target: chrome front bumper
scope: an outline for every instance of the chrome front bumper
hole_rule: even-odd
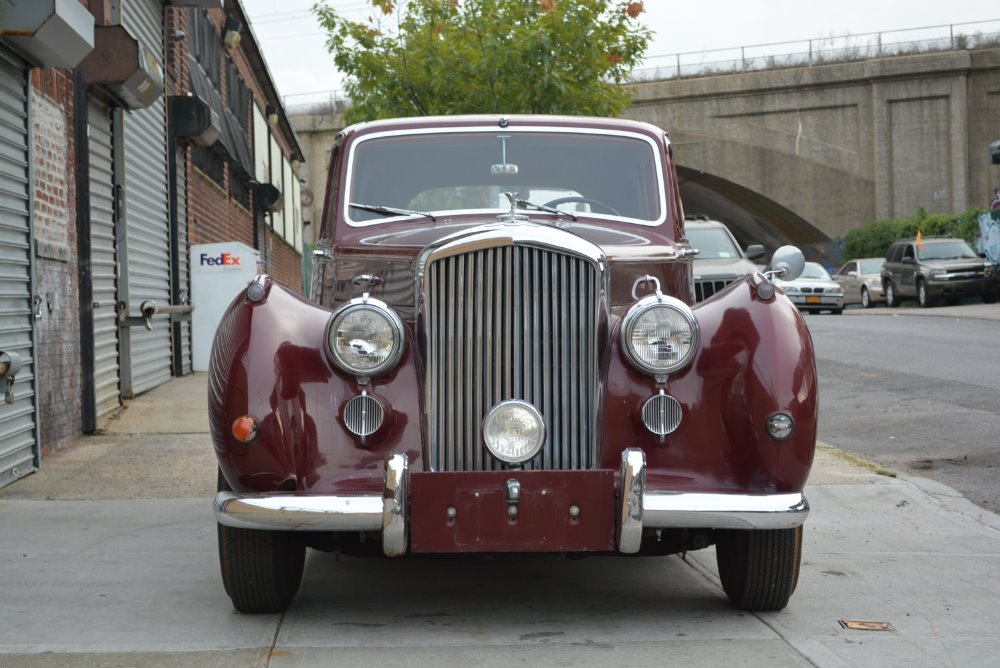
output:
[[[228,527],[261,530],[306,531],[382,531],[383,552],[388,556],[403,556],[407,551],[407,522],[406,511],[408,468],[408,457],[403,454],[394,454],[387,458],[385,466],[385,481],[382,495],[307,495],[236,494],[232,492],[219,492],[215,499],[215,515],[218,522]]]
[[[394,454],[386,459],[383,495],[326,495],[322,496],[218,493],[215,499],[215,515],[219,523],[229,527],[260,530],[309,531],[381,531],[384,553],[388,556],[402,556],[408,551],[408,458],[402,454]],[[692,528],[711,529],[783,529],[801,526],[809,513],[809,505],[801,493],[761,495],[707,493],[674,493],[645,490],[645,454],[639,448],[629,448],[621,454],[621,489],[617,541],[619,553],[635,553],[639,550],[644,529]]]
[[[645,454],[641,449],[631,448],[622,452],[621,467],[621,498],[618,533],[619,551],[623,553],[638,553],[644,529],[689,528],[716,529],[778,529],[793,528],[803,524],[809,512],[809,504],[802,493],[759,495],[711,493],[680,493],[645,491]]]

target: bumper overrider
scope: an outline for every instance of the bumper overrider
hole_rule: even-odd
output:
[[[215,499],[215,516],[220,524],[237,528],[267,530],[333,532],[381,531],[384,554],[388,556],[401,556],[407,553],[410,524],[407,508],[410,473],[406,454],[394,454],[386,458],[383,494],[351,495],[240,494],[226,491],[219,492]],[[776,529],[793,528],[803,524],[809,512],[808,502],[802,493],[768,494],[690,493],[646,489],[646,460],[642,449],[630,448],[622,453],[620,474],[621,490],[618,503],[615,541],[619,552],[628,554],[639,552],[644,529]],[[509,491],[505,501],[510,509]]]

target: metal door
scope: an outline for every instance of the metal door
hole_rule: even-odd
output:
[[[165,102],[162,96],[147,108],[133,111],[127,115],[119,111],[122,128],[122,177],[123,189],[117,234],[119,271],[118,297],[120,308],[120,323],[124,325],[125,317],[139,318],[141,304],[150,300],[160,307],[170,305],[169,218]],[[121,390],[123,398],[130,398],[171,379],[172,350],[170,316],[163,314],[153,317],[151,330],[143,326],[122,327],[120,331],[121,371]],[[132,0],[126,3],[118,2],[122,23],[158,63],[164,63],[163,30],[163,6],[161,0]]]
[[[94,352],[94,396],[97,425],[120,405],[118,325],[116,311],[118,279],[115,236],[114,173],[111,109],[98,100],[91,100],[88,105],[90,226],[90,240]]]
[[[190,282],[189,263],[190,253],[188,239],[187,210],[187,169],[186,150],[179,146],[176,150],[176,187],[178,266],[179,303],[186,304],[190,303]],[[175,334],[178,338],[175,350],[179,357],[179,363],[174,366],[184,376],[192,371],[191,330],[191,318],[178,318],[175,327]]]
[[[38,411],[34,371],[35,349],[33,303],[34,278],[33,243],[30,221],[31,201],[29,145],[29,88],[26,64],[0,46],[0,373],[4,374],[0,381],[0,487],[37,469],[40,457],[36,419]]]

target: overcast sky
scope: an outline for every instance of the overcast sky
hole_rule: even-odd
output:
[[[647,65],[662,65],[677,62],[667,55],[802,40],[801,44],[750,50],[754,52],[789,53],[809,48],[806,40],[820,40],[814,44],[833,44],[835,37],[860,35],[887,31],[886,41],[925,40],[947,35],[948,28],[929,31],[911,31],[907,29],[980,22],[984,25],[956,26],[955,32],[1000,33],[1000,4],[995,0],[840,0],[824,3],[795,0],[769,0],[762,2],[727,0],[646,0],[643,19],[656,33],[647,52]],[[340,78],[324,45],[324,37],[309,9],[316,0],[241,0],[286,107],[327,99],[341,87]],[[329,4],[352,18],[362,19],[371,13],[365,0],[325,0]],[[682,63],[719,60],[736,57],[738,49],[730,53],[683,56]]]

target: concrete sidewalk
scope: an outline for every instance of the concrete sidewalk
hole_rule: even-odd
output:
[[[108,430],[44,461],[40,471],[0,491],[0,561],[6,574],[0,612],[0,666],[409,666],[608,665],[871,666],[997,666],[1000,630],[1000,517],[975,506],[950,489],[920,478],[887,478],[827,447],[820,448],[807,492],[813,511],[806,525],[803,564],[798,590],[785,611],[755,615],[731,610],[720,588],[712,550],[665,558],[594,558],[575,560],[543,556],[417,558],[400,560],[368,560],[311,552],[300,596],[285,615],[247,616],[233,612],[219,579],[212,505],[215,469],[205,410],[205,374],[176,379],[130,403]],[[892,631],[867,631],[842,628],[840,620],[886,622]]]

